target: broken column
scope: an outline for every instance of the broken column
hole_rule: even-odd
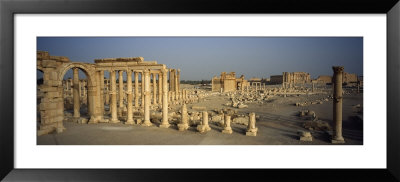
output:
[[[197,130],[201,133],[208,131],[212,130],[211,129],[208,124],[208,115],[207,111],[203,111],[202,113],[203,117],[202,124],[197,126]]]
[[[73,99],[74,115],[73,113],[74,118],[80,118],[80,103],[79,90],[79,77],[78,73],[79,69],[77,68],[73,68]]]
[[[119,123],[120,121],[118,120],[117,113],[117,104],[116,87],[116,73],[113,69],[111,72],[110,70],[111,80],[111,93],[110,91],[111,97],[111,118],[110,123]]]
[[[246,133],[246,136],[256,136],[258,130],[259,129],[255,127],[256,119],[254,111],[253,113],[252,111],[249,115],[249,121]]]
[[[313,81],[312,86],[312,92],[314,92],[314,89],[315,85]]]
[[[163,99],[162,104],[162,121],[160,126],[159,127],[163,128],[167,128],[171,125],[168,122],[168,85],[167,74],[167,70],[163,69],[162,72],[162,79],[163,83],[162,84],[163,88],[162,90],[163,94],[162,99]]]
[[[345,143],[344,139],[342,135],[342,104],[343,100],[342,93],[342,87],[343,73],[344,67],[342,66],[333,66],[334,75],[333,76],[333,80],[334,88],[333,86],[334,91],[333,98],[333,120],[335,124],[334,131],[331,143]]]
[[[129,70],[127,72],[127,119],[125,124],[134,124],[133,117],[132,98],[132,72],[133,71]]]
[[[188,129],[189,128],[188,121],[188,116],[186,104],[185,103],[182,107],[181,112],[181,122],[182,123],[178,124],[179,131],[184,131]]]
[[[230,125],[231,121],[231,116],[229,115],[225,115],[224,120],[224,130],[223,128],[222,133],[228,134],[232,134],[232,129]]]
[[[144,126],[152,126],[152,124],[150,121],[150,104],[151,106],[150,99],[150,93],[151,95],[150,88],[150,70],[146,69],[147,70],[144,70],[144,105],[144,122],[141,124]]]

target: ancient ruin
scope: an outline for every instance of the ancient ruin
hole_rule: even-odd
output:
[[[222,72],[220,77],[219,78],[215,76],[212,79],[212,91],[225,92],[230,92],[238,90],[243,90],[248,84],[247,79],[246,81],[243,74],[240,78],[236,78],[236,73],[234,72],[230,72],[228,75],[226,72]]]
[[[175,69],[169,69],[164,64],[159,64],[155,61],[144,61],[144,57],[118,58],[96,59],[94,64],[87,63],[71,62],[67,57],[55,56],[51,56],[48,52],[42,51],[37,51],[37,69],[43,72],[43,84],[38,88],[42,96],[39,107],[40,113],[40,125],[38,131],[38,135],[42,135],[54,131],[61,132],[65,129],[63,125],[64,115],[64,102],[72,103],[74,111],[73,117],[75,121],[82,123],[87,123],[91,124],[104,122],[115,123],[121,123],[120,117],[125,117],[125,124],[140,124],[144,126],[151,126],[150,115],[150,110],[158,109],[162,110],[162,123],[159,127],[168,127],[168,103],[172,102],[179,105],[188,99],[186,92],[179,88],[179,78],[180,70],[175,76]],[[81,104],[86,104],[88,109],[89,120],[80,117],[80,108]],[[73,69],[73,79],[63,80],[64,75],[69,69]],[[104,105],[110,105],[111,118],[106,120],[103,116],[107,115]],[[79,80],[78,69],[83,71],[88,78],[85,80]],[[169,87],[172,91],[168,90],[167,79],[168,72],[172,75],[173,81],[169,80]],[[143,118],[134,117],[133,112],[143,112]],[[105,70],[109,72],[109,80],[103,78]],[[123,72],[128,76],[125,84],[123,80]],[[119,74],[118,92],[117,89],[116,74]],[[134,75],[134,83],[132,83],[132,75]],[[141,78],[141,82],[139,84],[139,74]],[[141,93],[138,92],[140,87]],[[168,95],[172,95],[171,99]]]
[[[333,67],[334,76],[321,76],[314,80],[310,80],[310,75],[304,72],[284,73],[283,75],[271,76],[270,80],[259,78],[252,78],[246,81],[243,75],[237,79],[234,72],[227,74],[223,71],[220,78],[213,77],[211,81],[212,86],[209,90],[180,83],[181,69],[172,69],[155,61],[145,61],[143,57],[95,59],[93,63],[71,62],[67,57],[51,56],[48,52],[37,51],[37,69],[43,72],[43,84],[38,86],[38,105],[39,117],[38,136],[53,132],[59,133],[65,131],[64,122],[81,124],[107,124],[119,126],[151,128],[159,126],[159,132],[175,130],[184,135],[191,132],[199,132],[202,136],[215,135],[215,131],[225,136],[243,136],[262,143],[264,135],[269,131],[268,127],[276,128],[274,122],[283,122],[285,127],[290,126],[292,122],[301,122],[302,131],[293,131],[298,141],[305,143],[320,142],[322,136],[329,134],[331,144],[345,144],[342,127],[343,118],[343,96],[362,94],[363,83],[354,74],[346,74],[341,66]],[[319,117],[318,107],[333,102],[333,125]],[[362,107],[359,103],[351,108],[358,113],[362,112]],[[69,69],[73,71],[72,78],[63,78]],[[87,78],[79,78],[79,70],[83,71]],[[355,122],[359,122],[362,118],[358,115],[353,117]],[[293,108],[296,116],[284,112],[290,113]],[[356,85],[349,85],[357,78]],[[280,113],[276,115],[271,113]]]

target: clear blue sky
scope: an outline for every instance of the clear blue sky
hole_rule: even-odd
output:
[[[333,75],[332,65],[343,65],[346,72],[363,75],[363,37],[358,37],[37,37],[37,50],[47,51],[52,55],[69,57],[71,61],[94,63],[94,59],[122,57],[143,57],[148,61],[156,61],[170,68],[181,68],[181,80],[210,80],[214,75],[218,75],[222,72],[229,72],[234,71],[238,77],[243,74],[246,79],[253,77],[267,78],[271,75],[279,75],[283,72],[309,72],[312,78],[322,75]],[[68,71],[65,77],[71,77],[73,71]]]

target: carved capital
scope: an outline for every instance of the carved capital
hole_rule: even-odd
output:
[[[342,66],[333,66],[332,68],[335,74],[336,73],[342,73],[344,69],[344,67]]]

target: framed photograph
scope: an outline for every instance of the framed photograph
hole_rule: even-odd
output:
[[[246,2],[162,2],[158,1],[140,2],[115,2],[105,0],[101,1],[68,2],[58,1],[1,2],[1,79],[3,87],[1,97],[1,178],[6,181],[33,180],[152,180],[175,179],[178,175],[187,179],[199,176],[196,180],[208,180],[208,175],[219,178],[256,179],[266,175],[275,181],[322,179],[337,180],[373,179],[381,181],[398,181],[400,177],[398,138],[398,103],[399,27],[400,7],[398,1],[378,2],[312,2],[296,3],[288,1]]]

